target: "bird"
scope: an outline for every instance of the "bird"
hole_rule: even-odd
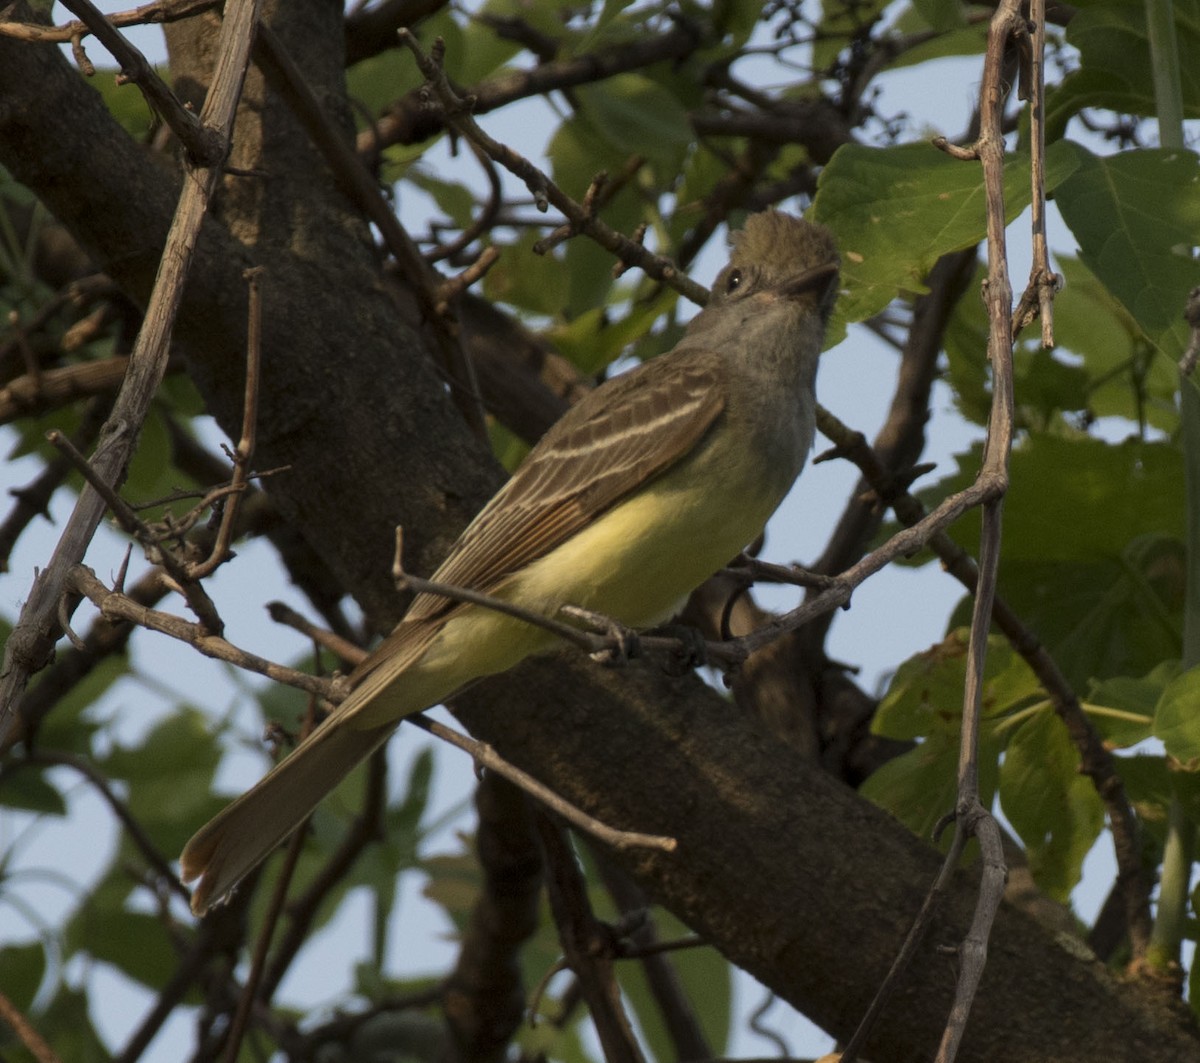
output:
[[[481,592],[552,618],[570,604],[637,630],[671,619],[693,590],[755,540],[802,470],[815,432],[815,377],[827,325],[838,291],[840,260],[832,233],[821,224],[774,209],[748,216],[704,308],[690,321],[676,347],[602,383],[564,414],[463,532],[431,581]],[[529,655],[554,647],[556,637],[543,628],[487,607],[419,593],[397,626],[348,676],[349,696],[285,758],[194,835],[181,853],[181,878],[197,882],[190,904],[202,916],[289,836],[348,773],[388,739],[403,718],[440,703],[478,678],[507,670]]]

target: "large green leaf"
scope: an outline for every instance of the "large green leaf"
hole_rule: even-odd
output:
[[[576,91],[584,114],[596,130],[617,151],[630,155],[645,155],[666,170],[678,171],[685,150],[694,139],[686,108],[675,95],[656,80],[639,73],[625,73],[609,78],[601,84],[580,86]]]
[[[837,319],[843,323],[856,322],[877,313],[901,292],[924,293],[924,277],[940,255],[979,243],[986,231],[984,186],[979,164],[955,160],[926,142],[887,148],[872,148],[850,143],[840,148],[822,172],[811,215],[834,229],[842,254],[842,277],[846,292],[838,303]],[[1030,201],[1029,159],[1025,156],[1013,156],[1005,167],[1005,216],[1012,221]],[[1077,165],[1077,149],[1069,143],[1058,143],[1047,152],[1046,187],[1052,189],[1070,175]]]
[[[1107,1],[1081,6],[1066,27],[1067,42],[1079,50],[1079,69],[1047,93],[1046,115],[1048,139],[1060,138],[1069,118],[1085,107],[1103,108],[1122,114],[1154,116],[1157,112],[1145,5],[1138,2]],[[1195,0],[1172,0],[1179,56],[1193,57],[1200,52],[1200,7]],[[1194,63],[1186,60],[1179,64],[1185,116],[1200,116],[1200,76]]]
[[[1157,706],[1154,724],[1155,735],[1163,742],[1167,752],[1186,768],[1193,771],[1200,769],[1200,665],[1189,669],[1171,680],[1162,692]]]
[[[1040,888],[1064,904],[1080,878],[1083,861],[1104,826],[1104,809],[1092,781],[1079,773],[1079,755],[1062,724],[1048,706],[1023,720],[1009,739],[999,774],[999,792],[1002,809],[1026,845],[1030,868]]]
[[[1132,439],[1114,445],[1089,437],[1068,437],[1032,432],[1013,449],[1004,520],[1004,561],[1024,560],[1041,563],[1119,559],[1130,542],[1141,535],[1182,537],[1184,524],[1181,457],[1175,446]],[[921,494],[929,504],[969,485],[980,466],[981,448],[975,445],[967,454],[958,455],[959,470]],[[978,549],[979,511],[965,513],[951,528],[952,537],[974,553]]]
[[[1187,328],[1181,317],[1188,292],[1200,282],[1200,263],[1191,256],[1200,241],[1200,160],[1190,151],[1141,150],[1100,157],[1078,148],[1078,167],[1058,188],[1054,196],[1059,210],[1078,242],[1082,260],[1138,324],[1152,344],[1175,361],[1187,342]]]

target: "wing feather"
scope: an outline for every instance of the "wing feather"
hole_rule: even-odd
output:
[[[648,362],[596,389],[572,408],[540,441],[517,471],[468,527],[447,559],[431,577],[433,581],[488,592],[507,576],[553,550],[641,485],[667,470],[696,446],[724,409],[721,360],[714,353],[698,348],[682,348],[666,358]],[[357,668],[352,678],[360,683],[385,660],[392,676],[419,654],[440,625],[436,622],[460,606],[436,594],[417,595],[401,625]]]

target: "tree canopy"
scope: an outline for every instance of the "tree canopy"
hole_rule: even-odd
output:
[[[32,471],[0,512],[0,566],[36,537],[40,575],[16,567],[5,576],[0,716],[0,1055],[21,1060],[141,1059],[173,1036],[190,1059],[702,1059],[726,1056],[735,1022],[733,971],[745,971],[844,1045],[858,1030],[936,879],[927,929],[856,1047],[870,1060],[929,1060],[961,1033],[960,1060],[1178,1060],[1198,1054],[1193,851],[1200,806],[1200,409],[1192,367],[1200,347],[1200,170],[1190,144],[1200,112],[1200,12],[1193,0],[980,6],[928,1],[637,3],[170,0],[98,23],[89,3],[71,0],[72,23],[20,2],[0,14],[0,415],[11,457]],[[822,411],[820,430],[857,475],[826,545],[799,575],[745,559],[698,590],[681,618],[711,643],[754,648],[719,684],[656,649],[607,667],[570,647],[467,689],[450,705],[480,764],[470,838],[430,853],[432,758],[423,752],[398,780],[381,751],[224,907],[193,921],[173,863],[184,841],[225,802],[219,779],[263,722],[275,756],[318,718],[329,680],[403,613],[392,565],[401,526],[405,570],[426,574],[532,443],[623,356],[646,360],[671,347],[705,288],[687,275],[753,210],[800,210],[833,229],[842,255],[842,286],[829,343],[883,343],[894,368],[885,422],[868,441],[852,407]],[[915,565],[964,587],[940,642],[893,667],[881,697],[827,648],[832,612],[883,565]],[[172,683],[163,639],[279,683],[237,682],[257,721],[179,700],[131,739],[113,691]],[[75,883],[71,852],[29,865],[23,839],[71,814],[77,786],[95,793],[121,840],[98,876]],[[416,879],[455,928],[453,960],[420,977],[394,974],[390,919]],[[280,988],[321,930],[336,923],[370,943],[371,961],[325,974],[337,999],[307,1015]],[[304,613],[274,605],[271,617],[295,634],[277,661],[240,636],[272,579],[300,591]],[[667,848],[564,829],[513,768],[606,827],[673,839]],[[1115,867],[1098,917],[1085,923],[1069,907],[1089,854],[1104,851]],[[975,440],[950,468],[922,466],[932,419],[954,419]],[[110,35],[137,22],[162,22],[169,60],[156,72]],[[945,125],[938,81],[948,62],[973,64],[978,90]],[[889,113],[886,86],[902,70],[922,77],[932,113]],[[105,513],[135,547],[127,568],[88,545]],[[101,981],[107,971],[138,987],[136,1014],[112,1015]],[[796,615],[773,616],[756,587],[777,579],[792,589]],[[64,882],[75,898],[60,917],[42,915],[45,882]],[[48,535],[44,515],[66,497],[76,515]],[[1002,843],[1008,886],[991,920],[1001,872],[989,839]],[[99,37],[137,88],[103,69]],[[961,978],[987,956],[980,983],[964,1000]],[[1008,253],[1015,246],[1032,230],[1032,267]],[[1045,201],[1060,238],[1048,254]],[[269,552],[283,576],[253,571]]]

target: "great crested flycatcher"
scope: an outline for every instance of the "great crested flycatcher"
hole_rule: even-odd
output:
[[[709,304],[690,323],[675,349],[601,385],[572,408],[538,443],[515,473],[466,529],[432,580],[478,590],[550,617],[572,604],[640,628],[664,621],[680,608],[689,593],[754,539],[795,481],[813,441],[815,413],[814,380],[827,320],[836,296],[839,260],[832,235],[820,225],[774,211],[751,216],[735,239],[730,261],[717,278]],[[293,831],[348,772],[385,741],[404,717],[439,703],[476,678],[500,672],[556,641],[545,629],[488,608],[420,593],[394,631],[353,671],[351,694],[294,752],[190,839],[181,856],[183,880],[200,879],[191,901],[194,913],[205,912]]]

